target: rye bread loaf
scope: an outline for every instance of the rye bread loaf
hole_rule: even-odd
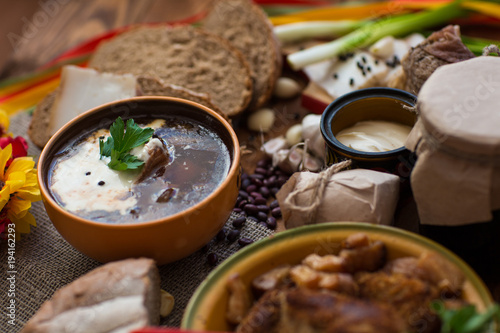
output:
[[[252,95],[252,83],[249,66],[241,53],[227,41],[220,37],[197,28],[182,25],[173,27],[163,26],[135,28],[99,45],[90,60],[89,66],[103,72],[122,73],[131,73],[137,75],[155,75],[169,84],[178,85],[199,93],[205,93],[209,95],[213,103],[228,116],[233,116],[241,112],[247,107]]]
[[[203,28],[228,40],[233,45],[242,52],[250,66],[253,83],[253,95],[249,108],[253,109],[261,107],[268,101],[272,94],[275,84],[281,73],[282,63],[282,58],[279,43],[273,32],[273,27],[268,18],[261,8],[250,0],[217,0],[214,3],[207,16],[203,21]]]
[[[160,276],[155,262],[151,259],[141,258],[112,262],[97,268],[58,290],[54,294],[50,300],[46,301],[20,332],[27,333],[35,332],[39,333],[80,332],[92,332],[96,333],[105,332],[128,332],[135,329],[158,324],[160,317]]]
[[[139,96],[160,96],[175,97],[193,101],[209,108],[213,110],[228,120],[227,115],[222,112],[217,106],[213,104],[211,100],[207,94],[197,93],[185,88],[178,86],[166,84],[160,79],[151,77],[137,77],[137,91]],[[45,97],[36,107],[33,113],[29,127],[27,132],[32,142],[40,148],[43,148],[50,138],[49,125],[51,117],[50,113],[58,92],[57,90]]]

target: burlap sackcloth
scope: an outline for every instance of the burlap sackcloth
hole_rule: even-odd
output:
[[[15,326],[8,324],[5,309],[11,298],[8,296],[7,265],[7,245],[5,241],[0,241],[0,260],[2,264],[2,269],[0,273],[3,289],[1,293],[2,314],[0,324],[0,332],[18,332],[40,307],[42,303],[50,298],[55,291],[100,265],[100,263],[81,254],[65,241],[54,228],[47,215],[41,201],[33,204],[31,211],[36,219],[37,226],[31,229],[30,234],[24,235],[21,240],[16,242],[15,253],[16,278],[15,285],[15,295],[16,313]],[[179,327],[181,322],[184,310],[190,298],[196,289],[214,267],[207,263],[207,252],[200,250],[190,256],[175,263],[159,266],[161,281],[161,288],[173,295],[175,299],[175,306],[171,314],[161,320],[161,326]],[[262,239],[274,233],[272,231],[248,219],[241,231],[241,236],[256,240]],[[230,243],[226,240],[219,242],[211,241],[210,252],[217,253],[220,263],[241,248],[237,242]],[[26,131],[31,118],[26,112],[15,116],[11,119],[10,130],[15,136],[20,135],[29,140]],[[41,151],[30,142],[28,154],[33,156],[36,161]],[[225,225],[228,230],[233,229],[232,221],[237,215],[233,213]]]

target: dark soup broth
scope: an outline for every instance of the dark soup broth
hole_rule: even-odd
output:
[[[108,129],[98,129],[84,135],[59,152],[53,160],[49,174],[49,187],[53,196],[60,206],[74,214],[95,221],[111,223],[125,223],[150,221],[180,212],[200,202],[218,187],[226,177],[230,168],[231,158],[227,147],[216,133],[198,122],[178,116],[168,116],[163,119],[157,119],[139,122],[140,127],[149,127],[154,129],[154,136],[144,145],[133,149],[130,153],[147,162],[138,170],[115,171],[108,167],[109,158],[100,158],[99,147],[99,138],[105,138],[110,135]],[[163,158],[154,164],[151,151],[157,147],[163,151]]]

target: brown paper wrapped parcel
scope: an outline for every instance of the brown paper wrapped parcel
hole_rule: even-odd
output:
[[[392,223],[399,195],[400,180],[396,175],[364,169],[355,169],[338,172],[350,164],[346,162],[338,163],[319,173],[307,172],[295,172],[277,194],[277,198],[281,208],[284,222],[287,229],[309,224],[328,222],[350,221],[355,222],[365,222],[388,225]]]
[[[405,145],[417,154],[417,161],[411,175],[411,184],[421,224],[455,226],[492,220],[492,211],[500,209],[500,57],[481,56],[476,58],[440,67],[426,81],[419,93],[417,107],[419,119],[410,134]]]

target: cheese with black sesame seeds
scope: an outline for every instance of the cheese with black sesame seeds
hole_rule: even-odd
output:
[[[304,71],[310,79],[321,86],[332,98],[337,98],[342,95],[356,90],[380,85],[380,81],[386,76],[389,71],[389,67],[383,62],[375,63],[376,59],[367,52],[364,51],[360,52],[356,52],[353,56],[340,59],[329,60],[305,67]]]

